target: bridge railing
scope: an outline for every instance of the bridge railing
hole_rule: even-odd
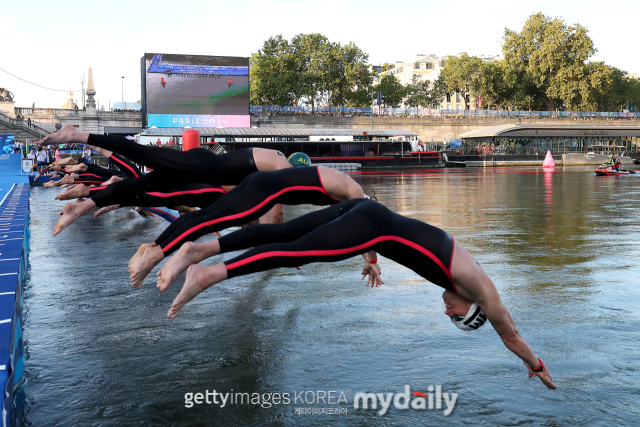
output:
[[[33,122],[30,124],[26,121],[22,119],[14,119],[0,113],[0,122],[12,127],[16,127],[29,132],[37,133],[43,137],[51,133],[49,131],[37,125]]]
[[[40,115],[47,116],[69,116],[78,115],[83,110],[69,109],[45,108],[33,108],[15,107],[15,115],[21,115],[36,116]]]
[[[477,117],[526,118],[530,117],[534,119],[555,118],[596,119],[594,118],[635,119],[640,118],[640,112],[585,112],[551,111],[499,110],[458,110],[436,109],[410,108],[351,107],[299,106],[257,106],[251,105],[250,109],[252,113],[299,114],[311,113],[316,114],[355,114],[368,115],[387,116],[397,115],[402,116],[442,116],[459,118],[466,117]]]

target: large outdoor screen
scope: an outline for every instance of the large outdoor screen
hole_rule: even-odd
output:
[[[233,57],[205,56],[162,54],[145,54],[141,61],[144,86],[142,93],[143,103],[143,116],[146,120],[146,127],[250,127],[249,104],[249,58]]]

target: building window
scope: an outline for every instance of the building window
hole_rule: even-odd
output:
[[[448,93],[446,95],[446,102],[451,102],[451,95],[452,94]]]
[[[461,110],[461,105],[459,104],[457,104],[456,107],[457,110]]]
[[[459,93],[456,93],[456,102],[461,102],[461,97]]]
[[[428,64],[424,63],[421,63],[420,65],[420,69],[422,70],[426,70],[426,65]]]

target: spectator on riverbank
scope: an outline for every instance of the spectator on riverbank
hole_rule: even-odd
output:
[[[85,146],[83,150],[82,157],[82,161],[89,164],[91,163],[91,150],[87,147]]]

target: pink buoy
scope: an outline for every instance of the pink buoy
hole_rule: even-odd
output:
[[[553,168],[555,167],[555,163],[551,154],[550,151],[548,151],[544,161],[543,164],[543,168]]]

